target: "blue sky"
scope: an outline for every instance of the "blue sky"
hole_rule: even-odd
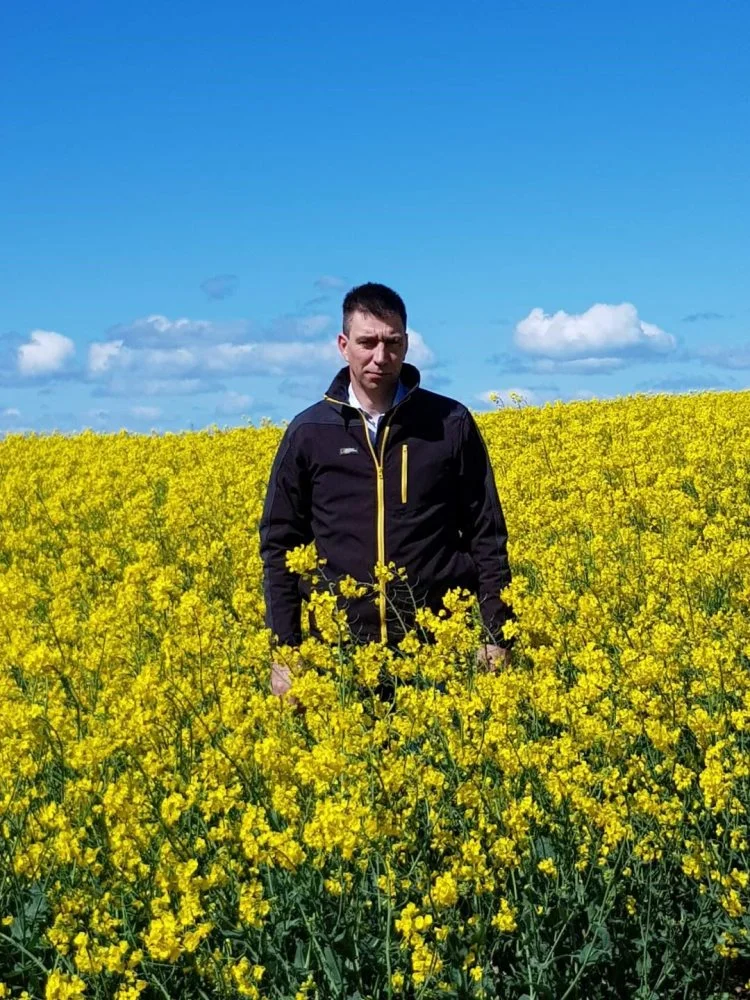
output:
[[[6,6],[0,17],[0,136],[0,430],[174,429],[286,419],[320,396],[338,365],[332,346],[346,289],[367,279],[391,284],[406,298],[414,359],[426,384],[481,409],[488,391],[521,391],[529,401],[750,386],[750,73],[747,62],[750,4],[726,2],[528,3],[242,3],[32,3]]]

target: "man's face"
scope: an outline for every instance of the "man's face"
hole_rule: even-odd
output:
[[[408,341],[401,319],[396,315],[391,315],[384,321],[368,313],[356,311],[351,315],[348,336],[341,332],[338,337],[338,348],[350,368],[352,380],[370,391],[386,390],[395,387],[407,351]]]

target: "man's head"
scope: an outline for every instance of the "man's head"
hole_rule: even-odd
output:
[[[370,395],[387,397],[395,388],[408,347],[406,310],[403,300],[396,292],[382,284],[368,283],[354,288],[348,292],[343,301],[343,326],[338,338],[339,350],[349,366],[352,382]]]

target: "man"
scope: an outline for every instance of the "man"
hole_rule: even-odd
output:
[[[279,643],[294,646],[302,642],[301,608],[307,585],[285,567],[286,552],[314,540],[328,581],[347,576],[374,585],[376,594],[349,601],[345,611],[356,640],[396,643],[413,623],[415,606],[438,608],[447,589],[465,587],[476,593],[489,640],[480,653],[488,669],[508,660],[510,642],[502,638],[502,626],[513,614],[499,594],[510,581],[506,527],[486,449],[470,411],[458,402],[421,388],[418,369],[404,362],[408,346],[406,308],[399,294],[386,286],[370,282],[352,289],[343,300],[343,330],[338,336],[338,348],[347,365],[340,370],[322,399],[298,415],[286,430],[273,465],[260,527],[267,623]],[[292,685],[288,667],[274,663],[271,690],[284,696]],[[376,582],[374,567],[391,562],[406,569],[406,579]]]

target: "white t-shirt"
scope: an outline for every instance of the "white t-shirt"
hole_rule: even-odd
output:
[[[359,410],[364,416],[371,441],[374,445],[376,439],[377,431],[380,421],[384,414],[380,413],[374,415],[369,413],[363,408],[354,391],[350,381],[348,393],[348,399],[349,405]],[[399,378],[391,406],[394,406],[403,399],[407,392],[407,390]]]

